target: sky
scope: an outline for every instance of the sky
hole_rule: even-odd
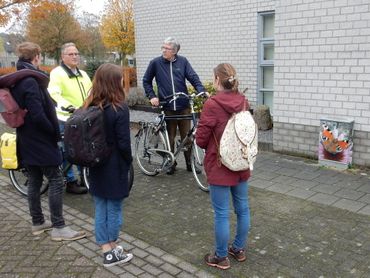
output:
[[[104,5],[106,1],[102,0],[76,0],[75,2],[77,11],[80,12],[84,11],[98,15],[104,10]]]
[[[104,9],[104,7],[106,0],[75,0],[75,4],[77,13],[80,14],[85,11],[99,16],[102,12]],[[0,27],[0,32],[8,32],[9,27],[13,24],[10,23],[8,26],[4,27]]]

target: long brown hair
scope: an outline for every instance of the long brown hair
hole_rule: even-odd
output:
[[[86,108],[90,106],[99,106],[102,110],[105,104],[111,104],[116,111],[116,107],[126,100],[125,99],[123,79],[123,71],[122,67],[113,64],[107,63],[102,65],[96,70],[91,89],[89,95],[84,102],[83,107]]]

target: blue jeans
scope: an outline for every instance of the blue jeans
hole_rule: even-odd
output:
[[[39,225],[43,224],[45,220],[42,210],[40,196],[40,190],[43,180],[43,175],[47,178],[49,183],[48,194],[48,200],[51,218],[52,226],[55,227],[60,228],[65,225],[62,208],[63,204],[63,194],[64,184],[63,177],[60,170],[58,166],[43,167],[37,166],[25,166],[29,174],[28,181],[28,203],[33,225]]]
[[[68,171],[66,173],[66,181],[68,182],[72,182],[77,180],[77,179],[74,174],[73,167],[70,167]],[[62,141],[61,148],[62,146],[63,160],[63,168],[66,168],[67,163],[68,163],[65,159],[64,151],[65,151],[64,147],[64,143]],[[65,122],[61,121],[59,121],[59,125],[60,133],[63,134],[64,134],[64,128]],[[78,172],[80,176],[81,174],[81,167],[79,166],[77,166]]]
[[[247,181],[244,181],[235,186],[227,186],[209,185],[212,205],[214,209],[214,223],[215,235],[216,255],[219,257],[225,257],[228,253],[228,244],[230,236],[230,224],[229,226],[230,208],[229,197],[231,192],[233,202],[234,210],[237,216],[236,234],[232,244],[235,249],[245,249],[250,225],[250,213],[248,199],[248,185]]]
[[[95,205],[95,235],[97,244],[101,245],[104,244],[117,241],[119,235],[120,229],[123,223],[122,212],[122,207],[123,199],[107,199],[93,196]]]

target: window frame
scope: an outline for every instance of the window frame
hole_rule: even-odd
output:
[[[263,69],[268,67],[272,67],[274,71],[274,60],[264,60],[265,50],[265,46],[272,45],[275,51],[275,44],[274,37],[269,37],[263,38],[264,26],[264,20],[267,16],[271,16],[271,15],[275,16],[275,11],[268,11],[266,12],[262,12],[258,13],[258,29],[257,27],[258,56],[257,91],[257,104],[265,104],[264,95],[266,93],[272,93],[272,98],[274,98],[273,93],[274,95],[274,88],[264,88],[263,85],[264,80]],[[270,107],[271,114],[273,114],[273,107]]]

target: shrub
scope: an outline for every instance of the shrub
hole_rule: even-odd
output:
[[[137,85],[137,75],[136,68],[134,67],[128,67],[128,69],[130,80],[130,87],[136,87]]]
[[[91,79],[92,80],[96,71],[101,64],[103,64],[102,62],[98,61],[91,61],[87,63],[85,67],[85,70],[88,75]]]
[[[148,98],[146,97],[144,92],[142,88],[135,88],[132,90],[130,90],[130,92],[126,99],[128,106],[143,105],[150,105],[150,102]]]
[[[205,101],[206,101],[206,98],[202,97],[196,97],[194,100],[194,110],[199,113],[201,112]],[[206,90],[210,95],[211,96],[215,94],[215,90],[212,82],[207,81],[207,82],[204,83],[204,86]],[[193,86],[189,86],[188,89],[189,94],[196,93],[197,93]]]
[[[0,68],[0,76],[7,74],[12,73],[16,71],[16,68],[14,67],[3,67],[5,68]],[[50,71],[55,67],[51,66],[42,66],[44,65],[40,66],[40,69],[45,72],[50,73]]]
[[[53,68],[54,70],[55,66],[46,66],[42,65],[41,67],[40,65],[40,69],[45,72],[50,73]]]
[[[16,68],[14,67],[3,67],[5,68],[0,68],[0,76],[11,73],[16,71]]]

